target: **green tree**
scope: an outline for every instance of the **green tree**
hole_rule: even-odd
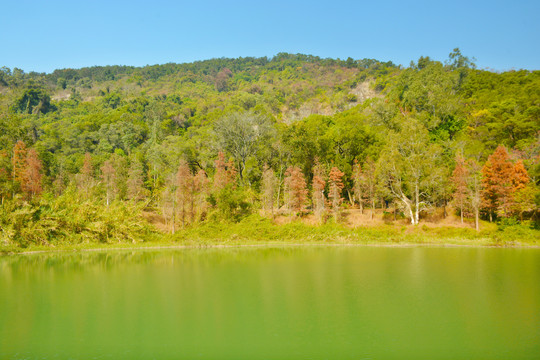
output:
[[[273,128],[270,119],[266,116],[252,112],[244,112],[240,113],[233,113],[220,118],[214,125],[214,129],[217,139],[218,147],[225,150],[232,155],[238,167],[240,178],[242,182],[246,179],[246,164],[249,158],[253,156],[257,153],[261,146],[266,145],[273,134]]]
[[[17,112],[28,114],[46,113],[51,110],[50,96],[46,92],[43,88],[37,87],[31,87],[26,89],[20,97],[16,99],[15,103],[13,105],[13,110]]]
[[[418,225],[420,212],[431,206],[432,188],[436,186],[438,161],[441,151],[440,147],[430,141],[428,130],[414,118],[406,117],[403,121],[401,131],[390,134],[387,144],[383,149],[378,163],[381,179],[395,199],[399,201],[410,218],[411,224]]]

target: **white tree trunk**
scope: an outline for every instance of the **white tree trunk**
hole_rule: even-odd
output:
[[[416,181],[415,186],[415,195],[414,193],[415,201],[415,218],[413,224],[413,225],[417,225],[419,222],[419,191],[418,184]]]
[[[479,209],[477,208],[475,208],[475,227],[476,231],[479,231],[480,230],[479,225]]]

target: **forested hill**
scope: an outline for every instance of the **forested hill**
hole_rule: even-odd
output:
[[[521,70],[497,73],[479,69],[456,48],[444,63],[423,56],[407,68],[371,59],[325,59],[308,55],[281,53],[272,58],[215,59],[184,64],[170,64],[141,67],[111,66],[56,70],[50,74],[26,73],[18,69],[0,68],[0,189],[5,213],[8,206],[40,206],[66,194],[107,207],[142,201],[148,210],[160,212],[171,226],[201,222],[209,218],[240,217],[259,208],[302,213],[341,209],[344,199],[355,206],[386,206],[392,204],[414,223],[419,213],[460,200],[460,211],[466,215],[476,212],[485,218],[534,217],[538,208],[540,105],[540,71]],[[516,180],[520,170],[497,182],[507,182],[511,190],[489,189],[488,172],[481,172],[498,148],[506,166],[523,167],[522,180]],[[475,204],[471,195],[456,195],[455,167],[462,161],[467,174],[479,173],[481,204]],[[23,236],[6,214],[2,224],[4,241],[12,241]],[[59,235],[52,230],[44,232],[47,238]],[[190,213],[179,205],[189,203]],[[515,193],[525,187],[528,193]]]

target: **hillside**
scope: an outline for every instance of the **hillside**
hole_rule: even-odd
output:
[[[208,222],[239,221],[253,212],[291,217],[308,215],[318,222],[345,221],[344,207],[376,208],[378,212],[393,212],[415,225],[438,209],[453,208],[454,215],[515,224],[534,227],[538,220],[540,168],[540,71],[525,70],[496,73],[479,69],[456,48],[444,64],[424,56],[405,68],[371,59],[323,59],[308,55],[282,53],[272,58],[215,59],[184,64],[167,64],[142,67],[114,66],[56,70],[50,74],[30,73],[4,68],[0,69],[0,193],[2,197],[0,242],[6,245],[50,244],[70,238],[82,241],[139,240],[156,230],[150,225],[137,223],[143,212],[154,214],[162,221],[161,229],[172,231]],[[128,217],[133,223],[122,223]]]

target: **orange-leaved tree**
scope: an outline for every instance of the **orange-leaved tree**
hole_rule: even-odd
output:
[[[225,187],[230,184],[234,184],[236,180],[237,171],[232,160],[227,163],[225,161],[225,155],[222,151],[218,152],[218,158],[214,161],[215,167],[215,172],[213,182],[213,191],[217,192]]]
[[[483,194],[482,192],[483,208],[488,212],[491,222],[494,214],[503,217],[507,217],[511,215],[514,204],[514,193],[519,190],[525,187],[529,181],[529,176],[521,161],[519,161],[514,165],[510,159],[507,151],[505,147],[499,146],[492,155],[490,155],[482,170],[482,176]]]
[[[22,141],[19,140],[15,145],[13,150],[12,165],[12,171],[13,189],[15,193],[23,189],[25,185],[24,182],[25,182],[27,162],[27,151],[26,144]]]
[[[41,194],[42,190],[42,170],[43,166],[41,161],[36,150],[32,148],[27,151],[26,168],[24,174],[24,180],[22,186],[22,190],[26,193],[28,197],[33,197]]]
[[[468,171],[466,166],[465,159],[461,156],[458,155],[456,158],[456,165],[451,178],[453,184],[454,190],[453,197],[455,205],[460,211],[461,223],[463,223],[463,218],[467,197],[468,193],[467,184]]]
[[[334,166],[331,170],[329,174],[329,196],[335,220],[337,221],[339,217],[339,209],[343,199],[341,196],[341,193],[344,186],[342,179],[344,173]]]
[[[315,164],[313,168],[312,191],[312,196],[313,210],[315,215],[319,221],[322,220],[323,215],[325,210],[325,197],[324,192],[326,183],[325,179],[326,175],[324,170],[317,157],[315,160]]]
[[[290,211],[297,212],[301,212],[305,208],[307,197],[308,192],[306,186],[306,182],[300,168],[296,166],[288,168],[285,174],[285,184],[287,196],[287,203]]]

